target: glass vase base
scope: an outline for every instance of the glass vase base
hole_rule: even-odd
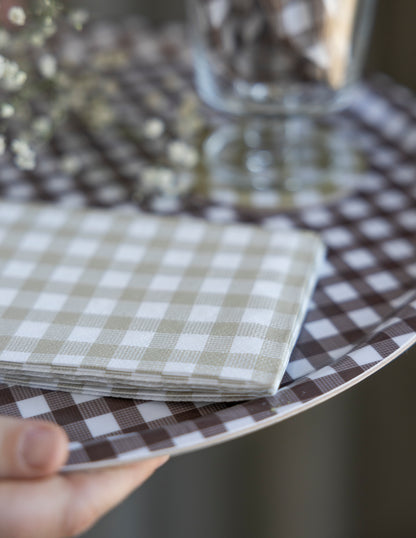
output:
[[[329,202],[344,197],[356,189],[365,174],[366,162],[362,153],[355,147],[353,135],[338,126],[330,125],[318,125],[314,122],[303,119],[289,119],[291,120],[244,125],[226,125],[218,129],[208,137],[204,144],[205,173],[202,188],[206,196],[220,204],[275,209],[288,209]]]

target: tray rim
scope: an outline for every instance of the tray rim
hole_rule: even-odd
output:
[[[306,402],[299,402],[295,404],[289,404],[292,409],[258,421],[245,427],[238,428],[233,431],[220,433],[207,438],[203,441],[181,447],[175,446],[153,451],[141,448],[126,452],[115,458],[83,463],[64,465],[59,472],[67,474],[73,472],[92,471],[107,468],[113,468],[132,464],[166,455],[174,457],[224,443],[255,432],[297,415],[322,403],[358,384],[375,373],[412,348],[416,343],[416,334],[409,333],[409,341],[402,345],[394,352],[358,375],[341,385]]]

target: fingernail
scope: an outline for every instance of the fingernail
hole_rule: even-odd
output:
[[[56,434],[52,428],[40,426],[31,426],[23,435],[21,446],[21,454],[24,464],[28,467],[35,469],[41,469],[47,467],[49,464],[56,446]]]

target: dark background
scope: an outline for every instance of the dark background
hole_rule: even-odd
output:
[[[87,534],[86,538],[259,538],[412,538],[416,536],[415,502],[416,474],[415,392],[416,370],[416,354],[413,350],[359,385],[315,408],[273,427],[226,444],[175,458],[140,490]],[[366,73],[385,72],[399,82],[416,90],[416,0],[379,0]],[[142,13],[157,21],[183,18],[184,8],[182,0],[90,0],[87,4],[96,16],[124,16],[129,13]]]

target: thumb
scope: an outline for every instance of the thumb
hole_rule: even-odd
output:
[[[0,417],[0,478],[32,478],[46,476],[57,472],[67,459],[68,453],[68,439],[63,429],[51,423],[29,420]]]

